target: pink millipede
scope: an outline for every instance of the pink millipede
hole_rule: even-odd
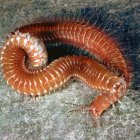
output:
[[[103,31],[95,26],[92,26],[86,23],[74,21],[62,21],[57,22],[53,21],[54,22],[49,22],[37,23],[24,26],[18,29],[7,38],[5,42],[1,51],[1,58],[2,70],[4,78],[11,87],[18,92],[23,93],[27,95],[38,96],[42,95],[60,87],[65,83],[71,78],[74,77],[86,83],[91,87],[98,90],[101,90],[102,94],[97,96],[93,101],[90,106],[90,110],[95,117],[100,116],[102,112],[108,108],[111,104],[119,100],[125,93],[131,82],[131,72],[128,65],[121,52],[118,48],[119,44],[117,41],[108,35]],[[70,56],[62,57],[56,60],[49,65],[46,65],[48,57],[46,49],[43,43],[51,40],[58,40],[70,44],[75,45],[77,48],[84,49],[94,55],[99,59],[96,60],[82,56]],[[105,65],[102,64],[103,61]]]

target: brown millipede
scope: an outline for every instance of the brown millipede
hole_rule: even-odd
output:
[[[121,52],[118,48],[119,45],[117,41],[108,35],[103,31],[95,26],[92,26],[86,23],[74,21],[54,21],[50,22],[36,23],[24,26],[18,29],[10,35],[7,39],[1,51],[1,58],[2,70],[4,78],[11,87],[15,90],[26,95],[39,96],[49,92],[60,87],[65,83],[71,78],[74,77],[86,83],[91,87],[95,89],[99,90],[103,93],[96,97],[91,104],[90,109],[94,116],[99,116],[105,110],[113,103],[119,100],[125,93],[131,82],[131,72],[128,65]],[[51,40],[58,40],[70,44],[74,45],[78,48],[84,49],[97,57],[99,59],[95,60],[84,56],[70,56],[62,57],[56,60],[49,65],[46,65],[48,57],[46,49],[43,43]],[[103,61],[105,65],[102,64]],[[117,72],[113,71],[116,70]]]

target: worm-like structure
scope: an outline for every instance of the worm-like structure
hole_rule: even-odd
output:
[[[128,65],[121,52],[118,48],[118,43],[104,32],[100,29],[94,26],[87,24],[75,21],[70,21],[56,22],[51,22],[37,23],[33,24],[24,26],[18,29],[13,33],[7,39],[1,51],[1,58],[2,70],[4,78],[11,87],[15,90],[26,95],[39,96],[61,87],[65,83],[71,78],[74,77],[86,83],[93,88],[101,91],[101,94],[94,99],[90,106],[90,110],[95,117],[100,116],[103,111],[107,109],[110,105],[119,100],[125,93],[131,82],[131,73]],[[82,56],[70,56],[62,57],[54,61],[50,65],[46,65],[48,57],[46,49],[43,42],[51,41],[53,40],[57,40],[74,45],[78,48],[84,49],[89,52],[97,58],[97,60]]]

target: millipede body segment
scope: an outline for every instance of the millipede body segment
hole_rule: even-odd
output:
[[[37,23],[33,24],[24,26],[18,29],[14,32],[7,38],[5,43],[1,51],[1,60],[2,70],[4,78],[11,87],[19,93],[23,93],[27,95],[38,96],[49,93],[51,91],[61,87],[65,83],[71,78],[75,77],[77,79],[84,82],[93,88],[101,91],[101,94],[96,97],[91,104],[90,109],[94,116],[98,116],[112,104],[120,99],[125,93],[131,82],[131,73],[128,65],[121,52],[118,48],[118,43],[112,38],[100,29],[94,26],[81,22],[74,21],[70,21],[56,22],[54,21],[52,22]],[[97,60],[92,59],[84,56],[70,56],[62,57],[47,65],[47,61],[48,57],[46,47],[45,49],[44,43],[55,40],[58,40],[75,46],[78,48],[84,49],[97,58]]]

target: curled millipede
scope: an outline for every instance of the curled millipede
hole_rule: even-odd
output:
[[[1,51],[1,60],[2,70],[4,78],[11,87],[19,93],[23,93],[27,95],[38,96],[45,94],[60,87],[66,83],[70,78],[74,77],[84,82],[93,88],[102,91],[102,94],[96,97],[93,101],[90,106],[90,110],[94,116],[98,116],[112,104],[120,99],[125,93],[131,82],[131,72],[128,65],[121,52],[118,48],[118,43],[112,38],[100,29],[94,26],[82,22],[72,21],[67,21],[59,22],[52,21],[54,22],[50,22],[38,23],[32,24],[21,27],[14,32],[7,38],[5,43]],[[84,49],[89,52],[97,58],[97,60],[82,56],[70,56],[62,57],[54,61],[50,65],[46,65],[48,57],[46,49],[44,44],[51,40],[58,40],[70,44],[74,45],[78,48]]]

